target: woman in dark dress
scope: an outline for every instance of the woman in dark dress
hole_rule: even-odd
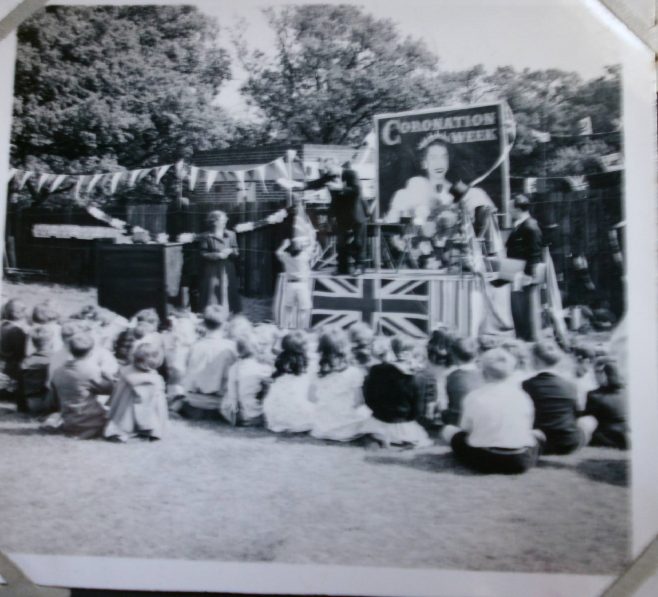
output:
[[[239,313],[241,309],[241,303],[236,264],[239,255],[237,241],[235,233],[225,229],[228,219],[225,213],[221,211],[212,211],[207,218],[212,231],[201,236],[199,245],[201,268],[199,312],[203,312],[207,306],[219,304],[224,305],[228,304],[228,310],[232,313]]]

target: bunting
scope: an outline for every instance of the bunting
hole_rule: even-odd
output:
[[[128,183],[130,188],[134,187],[135,184],[138,178],[143,171],[143,169],[138,169],[130,172],[129,177]]]
[[[593,132],[591,116],[588,116],[578,120],[577,125],[578,131],[578,135],[583,136],[591,135]]]
[[[277,158],[272,164],[279,172],[283,178],[289,178],[287,169],[284,162],[283,158]]]
[[[27,181],[32,175],[33,173],[30,171],[26,171],[23,175],[20,181],[18,186],[19,190],[22,190]]]
[[[175,165],[175,173],[178,178],[182,179],[183,177],[183,173],[184,163],[183,159],[180,159]]]
[[[263,192],[268,192],[268,191],[265,180],[266,167],[265,165],[261,165],[256,168],[256,173],[259,180],[260,181]]]
[[[169,169],[171,166],[171,164],[167,165],[165,165],[161,166],[156,169],[156,183],[158,183],[159,184],[161,180],[164,175]]]
[[[233,172],[238,182],[238,189],[242,191],[246,191],[245,182],[245,171],[241,170],[237,170]]]
[[[115,193],[119,182],[123,174],[123,172],[116,172],[111,176],[110,190],[112,194]]]
[[[83,175],[78,177],[75,185],[74,192],[74,199],[76,202],[79,201],[80,197],[80,191],[84,182],[86,178],[87,177]]]
[[[584,175],[576,175],[574,176],[568,176],[564,178],[568,183],[573,191],[583,191],[588,189],[589,185]]]
[[[17,172],[18,171],[14,168],[10,168],[8,174],[7,182],[9,183]]]
[[[190,168],[189,185],[189,189],[193,191],[195,187],[199,169],[195,166],[191,166]]]
[[[540,143],[547,143],[551,141],[551,133],[549,132],[541,131],[533,129],[530,129],[530,132],[533,138]]]
[[[211,189],[219,173],[218,171],[214,170],[206,170],[206,190],[208,193]]]
[[[45,183],[50,179],[52,175],[47,173],[41,173],[39,177],[37,184],[37,192],[39,192]]]
[[[87,188],[87,193],[91,193],[97,184],[101,179],[103,176],[103,174],[94,174],[91,178],[91,179]]]
[[[67,177],[67,175],[56,175],[51,185],[49,190],[50,192],[54,192],[61,184]]]
[[[537,193],[537,178],[525,178],[523,186],[523,192],[528,194],[532,194]]]

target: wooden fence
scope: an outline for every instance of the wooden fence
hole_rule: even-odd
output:
[[[624,219],[620,188],[616,187],[578,192],[561,192],[532,195],[533,214],[538,219],[550,248],[566,304],[606,301],[617,315],[623,311],[624,295],[621,273],[613,258],[614,248],[610,240],[610,232],[614,230],[623,246],[623,227],[613,228]],[[55,239],[35,239],[30,232],[35,223],[92,224],[85,212],[73,209],[48,210],[28,209],[19,213],[13,208],[9,214],[11,234],[14,238],[18,267],[44,269],[51,280],[87,284],[94,284],[95,243],[91,241]],[[130,206],[121,213],[112,214],[156,233],[174,230],[200,232],[204,230],[207,213],[215,209],[223,209],[229,216],[229,225],[260,219],[282,207],[281,200],[274,200],[237,203],[233,202],[197,201],[187,207],[176,210],[160,204]],[[247,296],[272,297],[277,274],[281,270],[273,252],[281,241],[282,232],[279,226],[269,226],[238,236],[241,253],[242,292]],[[585,290],[585,274],[576,267],[576,257],[585,257],[589,265],[588,272],[597,290]],[[312,218],[318,223],[318,214],[311,213]]]

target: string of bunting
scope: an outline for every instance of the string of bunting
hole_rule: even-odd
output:
[[[9,168],[7,182],[14,180],[18,190],[22,190],[29,179],[36,180],[36,188],[38,192],[45,188],[50,193],[55,192],[66,181],[76,181],[73,187],[75,200],[79,201],[81,193],[89,194],[100,185],[106,185],[112,195],[116,193],[121,183],[132,189],[138,182],[150,175],[154,176],[155,182],[159,184],[167,172],[173,167],[178,178],[182,180],[187,179],[187,187],[192,192],[201,182],[205,182],[205,188],[208,192],[216,181],[235,182],[241,191],[246,191],[246,182],[259,184],[264,192],[268,192],[266,181],[268,177],[268,168],[272,175],[270,179],[284,178],[291,179],[294,175],[293,163],[297,159],[296,150],[287,150],[286,155],[265,163],[242,168],[211,169],[185,164],[182,159],[175,163],[131,170],[85,174],[61,174],[40,172],[15,168]]]

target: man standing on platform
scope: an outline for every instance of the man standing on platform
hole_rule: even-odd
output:
[[[538,339],[541,328],[539,286],[537,282],[537,267],[542,261],[542,234],[537,222],[530,214],[530,200],[524,195],[519,194],[514,198],[512,210],[513,226],[506,243],[507,255],[509,259],[521,260],[525,262],[523,269],[514,279],[511,295],[511,310],[517,337],[529,341],[534,341]]]
[[[327,187],[331,196],[331,202],[329,210],[330,216],[334,217],[336,224],[335,228],[337,257],[337,274],[346,275],[362,273],[365,259],[365,250],[367,239],[367,222],[369,215],[369,209],[362,195],[358,174],[348,165],[343,169],[327,161],[324,174],[320,178],[306,183],[302,189],[314,190]],[[350,269],[350,258],[354,259],[355,269],[353,273]]]

